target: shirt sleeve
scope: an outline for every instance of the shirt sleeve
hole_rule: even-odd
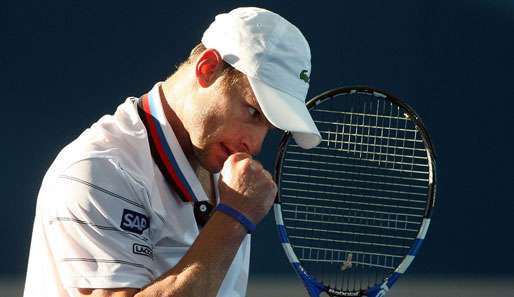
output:
[[[145,188],[128,174],[113,159],[99,158],[91,158],[75,163],[60,174],[56,174],[45,190],[44,216],[46,238],[65,288],[141,288],[155,278],[153,266],[153,245],[150,239],[150,228],[151,220],[146,203],[147,192]]]

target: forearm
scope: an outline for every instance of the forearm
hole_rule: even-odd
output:
[[[151,296],[154,297],[170,297],[183,296],[194,297],[198,296],[205,297],[216,296],[220,286],[237,252],[242,241],[246,235],[246,230],[241,224],[225,214],[216,211],[202,230],[197,238],[189,250],[173,268],[139,292],[134,296],[141,297]]]

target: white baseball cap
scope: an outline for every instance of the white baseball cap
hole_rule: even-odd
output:
[[[216,49],[227,63],[246,75],[259,104],[268,121],[280,129],[292,132],[293,137],[298,145],[306,149],[313,148],[321,142],[321,136],[306,107],[305,100],[309,86],[309,77],[311,69],[311,57],[309,45],[299,29],[277,14],[264,9],[252,7],[243,7],[216,16],[215,20],[204,33],[201,41],[205,47]]]

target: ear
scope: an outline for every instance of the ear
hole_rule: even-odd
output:
[[[196,76],[198,83],[204,88],[209,87],[215,80],[219,74],[223,67],[223,61],[218,51],[214,49],[206,49],[201,55],[198,60],[195,68]]]

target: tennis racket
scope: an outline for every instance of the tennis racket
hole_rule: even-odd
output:
[[[401,100],[387,93],[367,87],[351,87],[330,90],[310,100],[307,105],[322,137],[322,141],[318,147],[304,151],[294,141],[290,132],[286,132],[281,141],[275,165],[275,179],[279,190],[274,206],[274,213],[282,246],[297,275],[301,278],[310,296],[317,297],[323,292],[331,296],[356,296],[383,297],[411,264],[424,240],[429,226],[436,190],[435,156],[429,135],[420,118],[413,109]]]

